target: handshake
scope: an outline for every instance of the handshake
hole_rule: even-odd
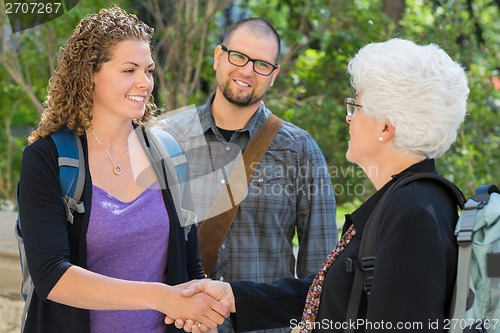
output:
[[[161,311],[167,314],[165,320],[165,324],[174,324],[178,329],[183,329],[187,332],[200,333],[205,333],[214,329],[219,325],[223,323],[225,318],[229,317],[230,312],[236,312],[235,305],[235,301],[232,289],[229,283],[207,279],[194,280],[175,286],[177,296],[175,301],[176,305],[168,311]]]

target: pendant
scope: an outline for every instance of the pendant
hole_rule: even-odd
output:
[[[113,169],[113,170],[116,175],[120,175],[122,172],[122,170],[120,166],[115,166]]]

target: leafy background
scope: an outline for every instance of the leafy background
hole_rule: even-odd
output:
[[[282,67],[278,80],[265,99],[267,105],[273,112],[305,129],[317,140],[327,159],[337,200],[342,211],[352,209],[375,191],[358,167],[344,160],[348,137],[343,100],[352,93],[346,73],[347,62],[365,44],[395,37],[410,39],[420,43],[437,43],[467,69],[470,89],[467,119],[450,151],[437,162],[440,172],[461,187],[466,195],[470,195],[478,184],[498,182],[498,167],[500,160],[499,118],[500,100],[500,87],[494,88],[493,80],[500,77],[500,0],[452,0],[448,1],[398,0],[283,0],[251,1],[209,0],[170,0],[118,1],[85,0],[62,16],[40,26],[13,34],[2,2],[0,16],[1,43],[0,48],[0,201],[5,208],[15,209],[15,194],[22,152],[27,143],[25,136],[36,124],[46,93],[47,83],[54,69],[57,53],[81,18],[113,3],[135,14],[155,28],[155,47],[154,58],[157,65],[155,96],[158,105],[167,111],[191,104],[203,104],[214,89],[212,62],[213,49],[220,41],[228,26],[242,17],[258,16],[269,20],[282,36],[283,50],[280,63]]]

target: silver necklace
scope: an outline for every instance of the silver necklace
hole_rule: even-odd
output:
[[[108,151],[103,145],[97,137],[93,131],[91,131],[92,134],[97,142],[103,149],[106,153],[110,160],[114,166],[113,168],[113,172],[117,175],[120,175],[122,172],[121,164],[128,150],[129,146],[129,142],[128,142],[122,157],[121,158],[118,164],[116,164],[111,155]]]

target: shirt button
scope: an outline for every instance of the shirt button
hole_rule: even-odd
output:
[[[219,279],[220,281],[224,281],[224,277],[220,277]]]
[[[225,147],[226,151],[229,151],[231,148],[228,146]]]
[[[258,180],[259,185],[262,185],[264,182],[264,178],[260,177]]]
[[[221,182],[221,184],[225,184],[225,179],[222,179]]]
[[[226,247],[225,244],[222,244],[221,249],[224,250],[225,250]]]

